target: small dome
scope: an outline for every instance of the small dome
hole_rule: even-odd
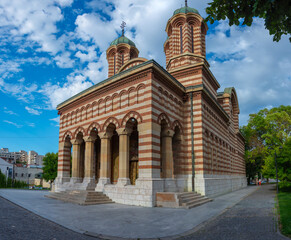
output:
[[[175,10],[173,15],[175,15],[181,13],[186,13],[184,14],[189,13],[196,13],[200,15],[198,11],[198,10],[195,9],[187,6],[186,8],[186,6],[181,8],[176,10]]]
[[[112,42],[111,42],[110,46],[117,45],[121,43],[129,44],[130,45],[135,47],[135,43],[126,37],[124,36],[122,36],[116,39]]]

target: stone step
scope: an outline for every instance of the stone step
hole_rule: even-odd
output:
[[[80,191],[74,190],[76,191],[68,191],[60,192],[50,193],[50,195],[46,195],[46,197],[59,200],[66,202],[75,203],[75,204],[84,205],[104,204],[113,203],[113,201],[107,196],[100,192],[86,191]]]
[[[185,207],[185,208],[190,209],[204,204],[213,201],[210,199],[206,198],[206,199],[193,203],[186,206]]]
[[[182,202],[187,202],[198,198],[202,198],[204,196],[198,195],[189,195],[189,196],[182,198],[180,198],[178,199]]]
[[[184,206],[190,205],[198,202],[203,201],[208,198],[202,197],[194,199],[191,201],[185,202],[181,202],[181,205]]]

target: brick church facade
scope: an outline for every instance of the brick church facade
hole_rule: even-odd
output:
[[[102,192],[114,201],[119,203],[152,207],[156,205],[156,192],[188,192],[195,191],[203,195],[211,197],[239,189],[246,186],[246,178],[244,156],[244,140],[239,130],[239,106],[235,88],[227,88],[222,92],[218,92],[220,85],[210,70],[206,57],[205,38],[208,28],[197,10],[186,6],[176,10],[167,23],[166,30],[168,37],[163,47],[166,57],[166,70],[154,61],[139,57],[139,52],[134,43],[123,35],[112,42],[107,51],[108,68],[108,78],[58,105],[60,117],[58,175],[55,181],[55,191],[81,190]]]

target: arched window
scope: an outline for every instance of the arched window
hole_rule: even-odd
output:
[[[183,30],[181,25],[180,28],[180,52],[183,53]]]

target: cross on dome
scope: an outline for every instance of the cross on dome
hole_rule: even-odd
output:
[[[122,21],[121,26],[120,26],[122,30],[122,36],[124,36],[124,31],[126,30],[124,30],[126,26],[126,22]]]
[[[187,0],[185,0],[185,7],[188,7]]]

